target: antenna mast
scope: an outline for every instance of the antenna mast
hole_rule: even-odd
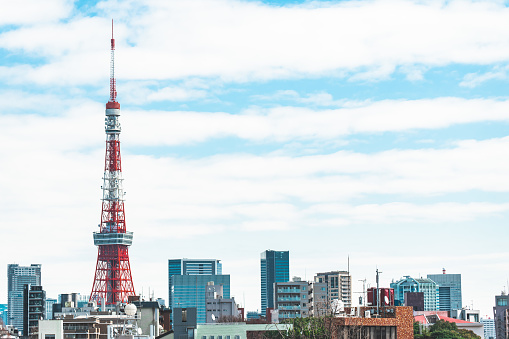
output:
[[[120,104],[116,101],[117,94],[116,87],[116,83],[114,67],[114,59],[115,45],[115,41],[113,33],[113,18],[112,20],[112,31],[111,46],[110,69],[110,96],[109,101],[106,106],[107,109],[117,108],[118,109],[120,108]]]

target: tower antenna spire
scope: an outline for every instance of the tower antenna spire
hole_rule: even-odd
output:
[[[115,45],[115,41],[113,33],[113,27],[114,29],[113,22],[113,18],[112,20],[112,31],[111,46],[110,69],[110,96],[109,101],[106,105],[106,108],[109,109],[115,108],[119,109],[120,105],[116,100],[117,95],[116,86],[115,72],[114,67],[115,69],[114,59]]]

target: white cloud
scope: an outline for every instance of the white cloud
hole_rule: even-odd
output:
[[[460,84],[460,86],[474,88],[478,86],[487,81],[494,80],[505,80],[508,78],[508,74],[509,66],[499,67],[501,66],[495,66],[492,71],[484,73],[478,74],[480,73],[470,73],[465,75],[463,80]]]
[[[15,1],[2,1],[2,9],[0,12],[0,26],[5,25],[30,25],[55,21],[65,18],[72,13],[73,1],[69,0],[47,0],[43,1],[35,0],[17,0]]]
[[[508,28],[509,10],[502,3],[467,1],[433,2],[389,1],[317,2],[310,6],[274,7],[257,2],[244,2],[233,0],[191,0],[183,2],[147,1],[135,4],[131,2],[104,1],[97,6],[110,18],[117,6],[121,6],[116,33],[118,57],[117,64],[123,79],[174,79],[190,77],[216,77],[228,81],[241,81],[324,76],[351,76],[352,80],[368,81],[385,79],[399,67],[414,69],[406,73],[410,80],[422,79],[422,68],[455,64],[486,64],[506,61],[509,57],[509,45],[504,33]],[[66,23],[36,25],[0,34],[0,47],[13,51],[22,50],[33,55],[50,57],[47,65],[39,66],[19,74],[28,81],[61,84],[64,77],[73,84],[94,83],[106,73],[99,63],[107,64],[110,19],[78,17]]]
[[[141,145],[175,145],[202,142],[211,138],[234,137],[259,142],[309,140],[329,140],[358,133],[401,132],[417,129],[435,129],[446,128],[453,125],[491,121],[509,121],[509,102],[489,99],[436,98],[436,99],[402,100],[387,100],[375,102],[354,103],[344,102],[344,107],[339,109],[317,110],[300,107],[278,107],[267,109],[251,108],[240,114],[194,112],[130,111],[124,110],[124,127],[133,132],[126,136],[130,142]],[[303,99],[292,92],[284,92],[285,96],[300,100],[311,100],[311,97]],[[159,122],[155,126],[152,121]]]

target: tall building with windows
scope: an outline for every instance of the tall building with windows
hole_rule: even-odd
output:
[[[169,298],[168,306],[171,310],[175,308],[190,308],[195,307],[197,310],[197,323],[206,323],[206,290],[208,282],[212,282],[216,285],[223,285],[223,298],[227,299],[230,298],[230,275],[222,275],[222,265],[219,260],[215,259],[169,259],[168,264]]]
[[[260,262],[261,266],[261,313],[265,314],[267,308],[274,308],[274,283],[279,282],[289,282],[289,251],[279,251],[267,250],[261,253],[261,258]]]
[[[41,286],[33,285],[27,284],[29,285],[24,285],[23,300],[23,335],[26,336],[30,335],[32,333],[37,333],[38,323],[39,320],[43,320],[45,317],[45,292]]]
[[[426,278],[430,279],[439,285],[439,297],[438,295],[439,303],[439,311],[445,311],[462,310],[462,302],[461,279],[461,274],[446,274],[444,269],[442,274],[428,274]]]
[[[45,305],[45,319],[48,320],[52,320],[53,318],[53,305],[58,303],[57,299],[50,298],[46,298]]]
[[[428,278],[413,278],[409,276],[406,276],[398,281],[390,283],[390,287],[394,289],[394,298],[403,306],[405,299],[405,293],[410,292],[423,292],[424,296],[424,311],[437,311],[439,307],[439,289],[438,285],[432,280]]]
[[[484,331],[484,338],[487,339],[496,339],[496,336],[495,323],[494,319],[488,318],[484,319],[483,317],[480,321],[483,325]]]
[[[496,337],[498,339],[508,339],[507,333],[509,333],[509,295],[502,291],[501,295],[495,296],[495,307],[493,308],[495,325]]]
[[[17,264],[9,264],[7,268],[8,290],[8,324],[13,326],[21,332],[23,331],[23,293],[25,285],[41,285],[41,264],[33,264],[30,266],[20,266]]]
[[[327,303],[326,307],[328,310],[333,300],[341,300],[346,307],[351,307],[352,304],[351,277],[348,271],[333,271],[329,272],[317,273],[314,278],[315,283],[326,283],[327,299]]]

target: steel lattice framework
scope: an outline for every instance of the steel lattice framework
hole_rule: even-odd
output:
[[[121,158],[119,137],[121,129],[119,121],[120,111],[120,105],[116,100],[116,83],[114,71],[114,59],[115,41],[113,37],[113,22],[112,25],[111,53],[110,68],[110,98],[106,106],[105,130],[106,134],[106,146],[105,165],[102,190],[103,190],[100,232],[94,232],[94,244],[98,246],[98,255],[94,281],[89,301],[95,300],[102,305],[102,299],[108,306],[119,302],[127,302],[128,296],[135,295],[131,273],[128,252],[128,248],[132,243],[133,233],[126,231],[124,204],[124,193],[122,184]]]

